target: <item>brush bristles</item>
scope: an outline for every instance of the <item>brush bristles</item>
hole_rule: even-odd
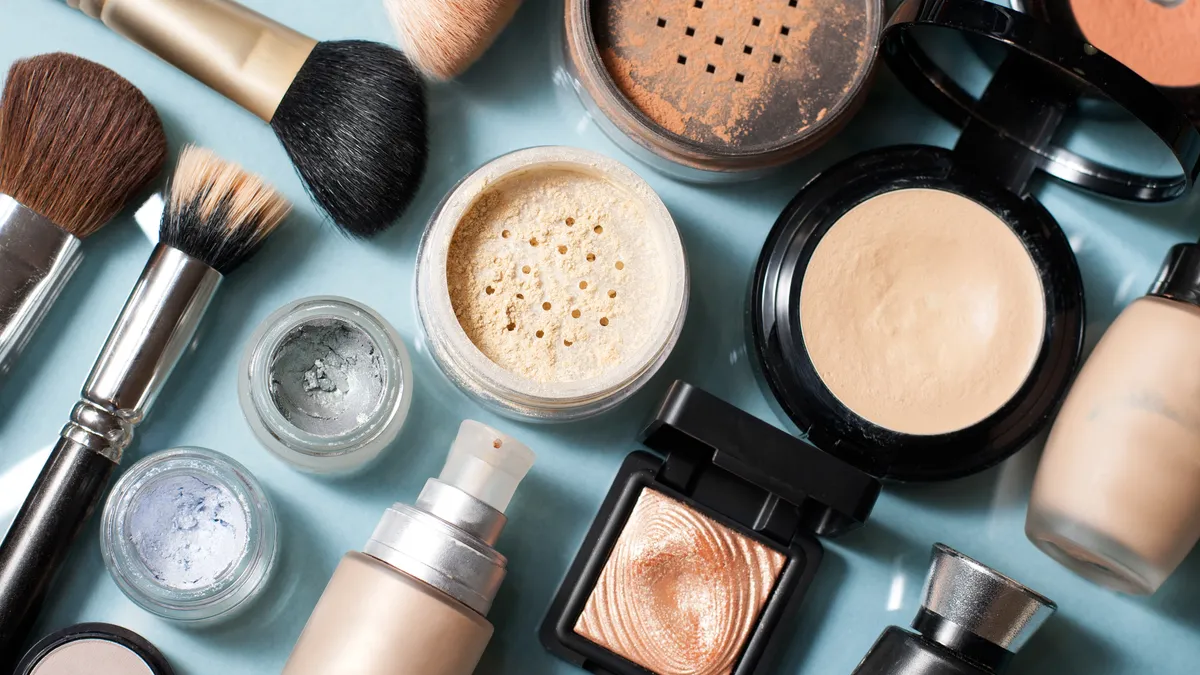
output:
[[[0,103],[0,190],[79,238],[87,237],[111,220],[127,202],[159,174],[167,154],[167,143],[157,111],[134,85],[106,67],[70,54],[54,53],[17,61],[11,66]]]
[[[370,237],[387,229],[407,208],[420,185],[427,159],[426,110],[423,82],[403,53],[381,44],[360,41],[320,42],[300,69],[270,122],[311,194],[339,226],[355,237]]]
[[[227,274],[252,255],[290,211],[290,204],[262,179],[202,148],[189,146],[182,152],[170,188],[160,230],[160,242],[180,250],[202,261],[222,274]]]
[[[467,0],[463,2],[450,2],[446,0],[384,0],[385,6],[403,47],[416,66],[425,76],[435,80],[449,80],[461,74],[484,53],[512,18],[520,4],[520,0]]]

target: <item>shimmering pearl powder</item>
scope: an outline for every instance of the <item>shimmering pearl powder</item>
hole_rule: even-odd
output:
[[[653,489],[643,490],[574,629],[577,634],[659,675],[728,675],[733,670],[782,569],[786,556],[701,514],[690,507]]]

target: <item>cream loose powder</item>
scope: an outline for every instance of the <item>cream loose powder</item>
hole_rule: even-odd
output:
[[[655,237],[644,227],[647,215],[638,201],[605,178],[576,170],[541,168],[510,175],[483,191],[464,215],[450,242],[446,275],[451,301],[458,321],[474,345],[494,363],[519,376],[541,383],[571,382],[597,377],[643,347],[650,333],[647,328],[661,319],[670,281]]]
[[[817,246],[805,272],[801,294],[801,330],[810,359],[825,385],[846,407],[873,424],[904,434],[933,435],[958,431],[986,419],[1014,397],[1027,378],[1040,352],[1045,325],[1045,303],[1039,274],[1022,242],[998,216],[974,201],[951,192],[929,189],[902,189],[876,196],[853,208],[830,228]]]

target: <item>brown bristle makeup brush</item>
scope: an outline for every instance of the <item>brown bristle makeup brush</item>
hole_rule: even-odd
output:
[[[138,89],[116,73],[96,63],[68,54],[56,53],[20,60],[11,65],[0,100],[0,381],[7,375],[81,260],[81,241],[101,228],[158,175],[167,155],[166,140],[158,113]]]
[[[384,0],[384,6],[407,54],[421,72],[430,79],[444,81],[458,76],[477,60],[491,45],[513,16],[520,5],[520,0]]]
[[[230,0],[66,0],[68,4],[95,18],[270,123],[314,199],[346,233],[367,238],[388,228],[405,210],[418,189],[427,160],[426,107],[422,79],[404,54],[383,44],[361,41],[319,42]]]
[[[284,218],[290,207],[268,184],[205,150],[190,147],[183,152],[169,190],[159,232],[160,239],[108,337],[65,427],[0,547],[0,672],[9,672],[42,606],[48,589],[71,546],[101,498],[109,478],[181,355],[191,344],[204,313],[224,276],[248,258]]]

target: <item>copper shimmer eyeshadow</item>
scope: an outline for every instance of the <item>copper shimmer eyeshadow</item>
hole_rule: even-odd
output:
[[[658,675],[727,675],[731,673],[781,573],[786,556],[703,515],[687,505],[648,487],[642,492],[573,630],[579,635]]]
[[[1011,400],[1025,383],[1039,355],[1046,326],[1045,297],[1039,273],[1021,239],[993,212],[963,195],[936,189],[901,189],[875,196],[854,207],[834,224],[819,242],[805,272],[801,293],[801,329],[808,354],[823,383],[842,404],[867,421],[893,431],[915,435],[937,435],[958,431],[983,421]]]

